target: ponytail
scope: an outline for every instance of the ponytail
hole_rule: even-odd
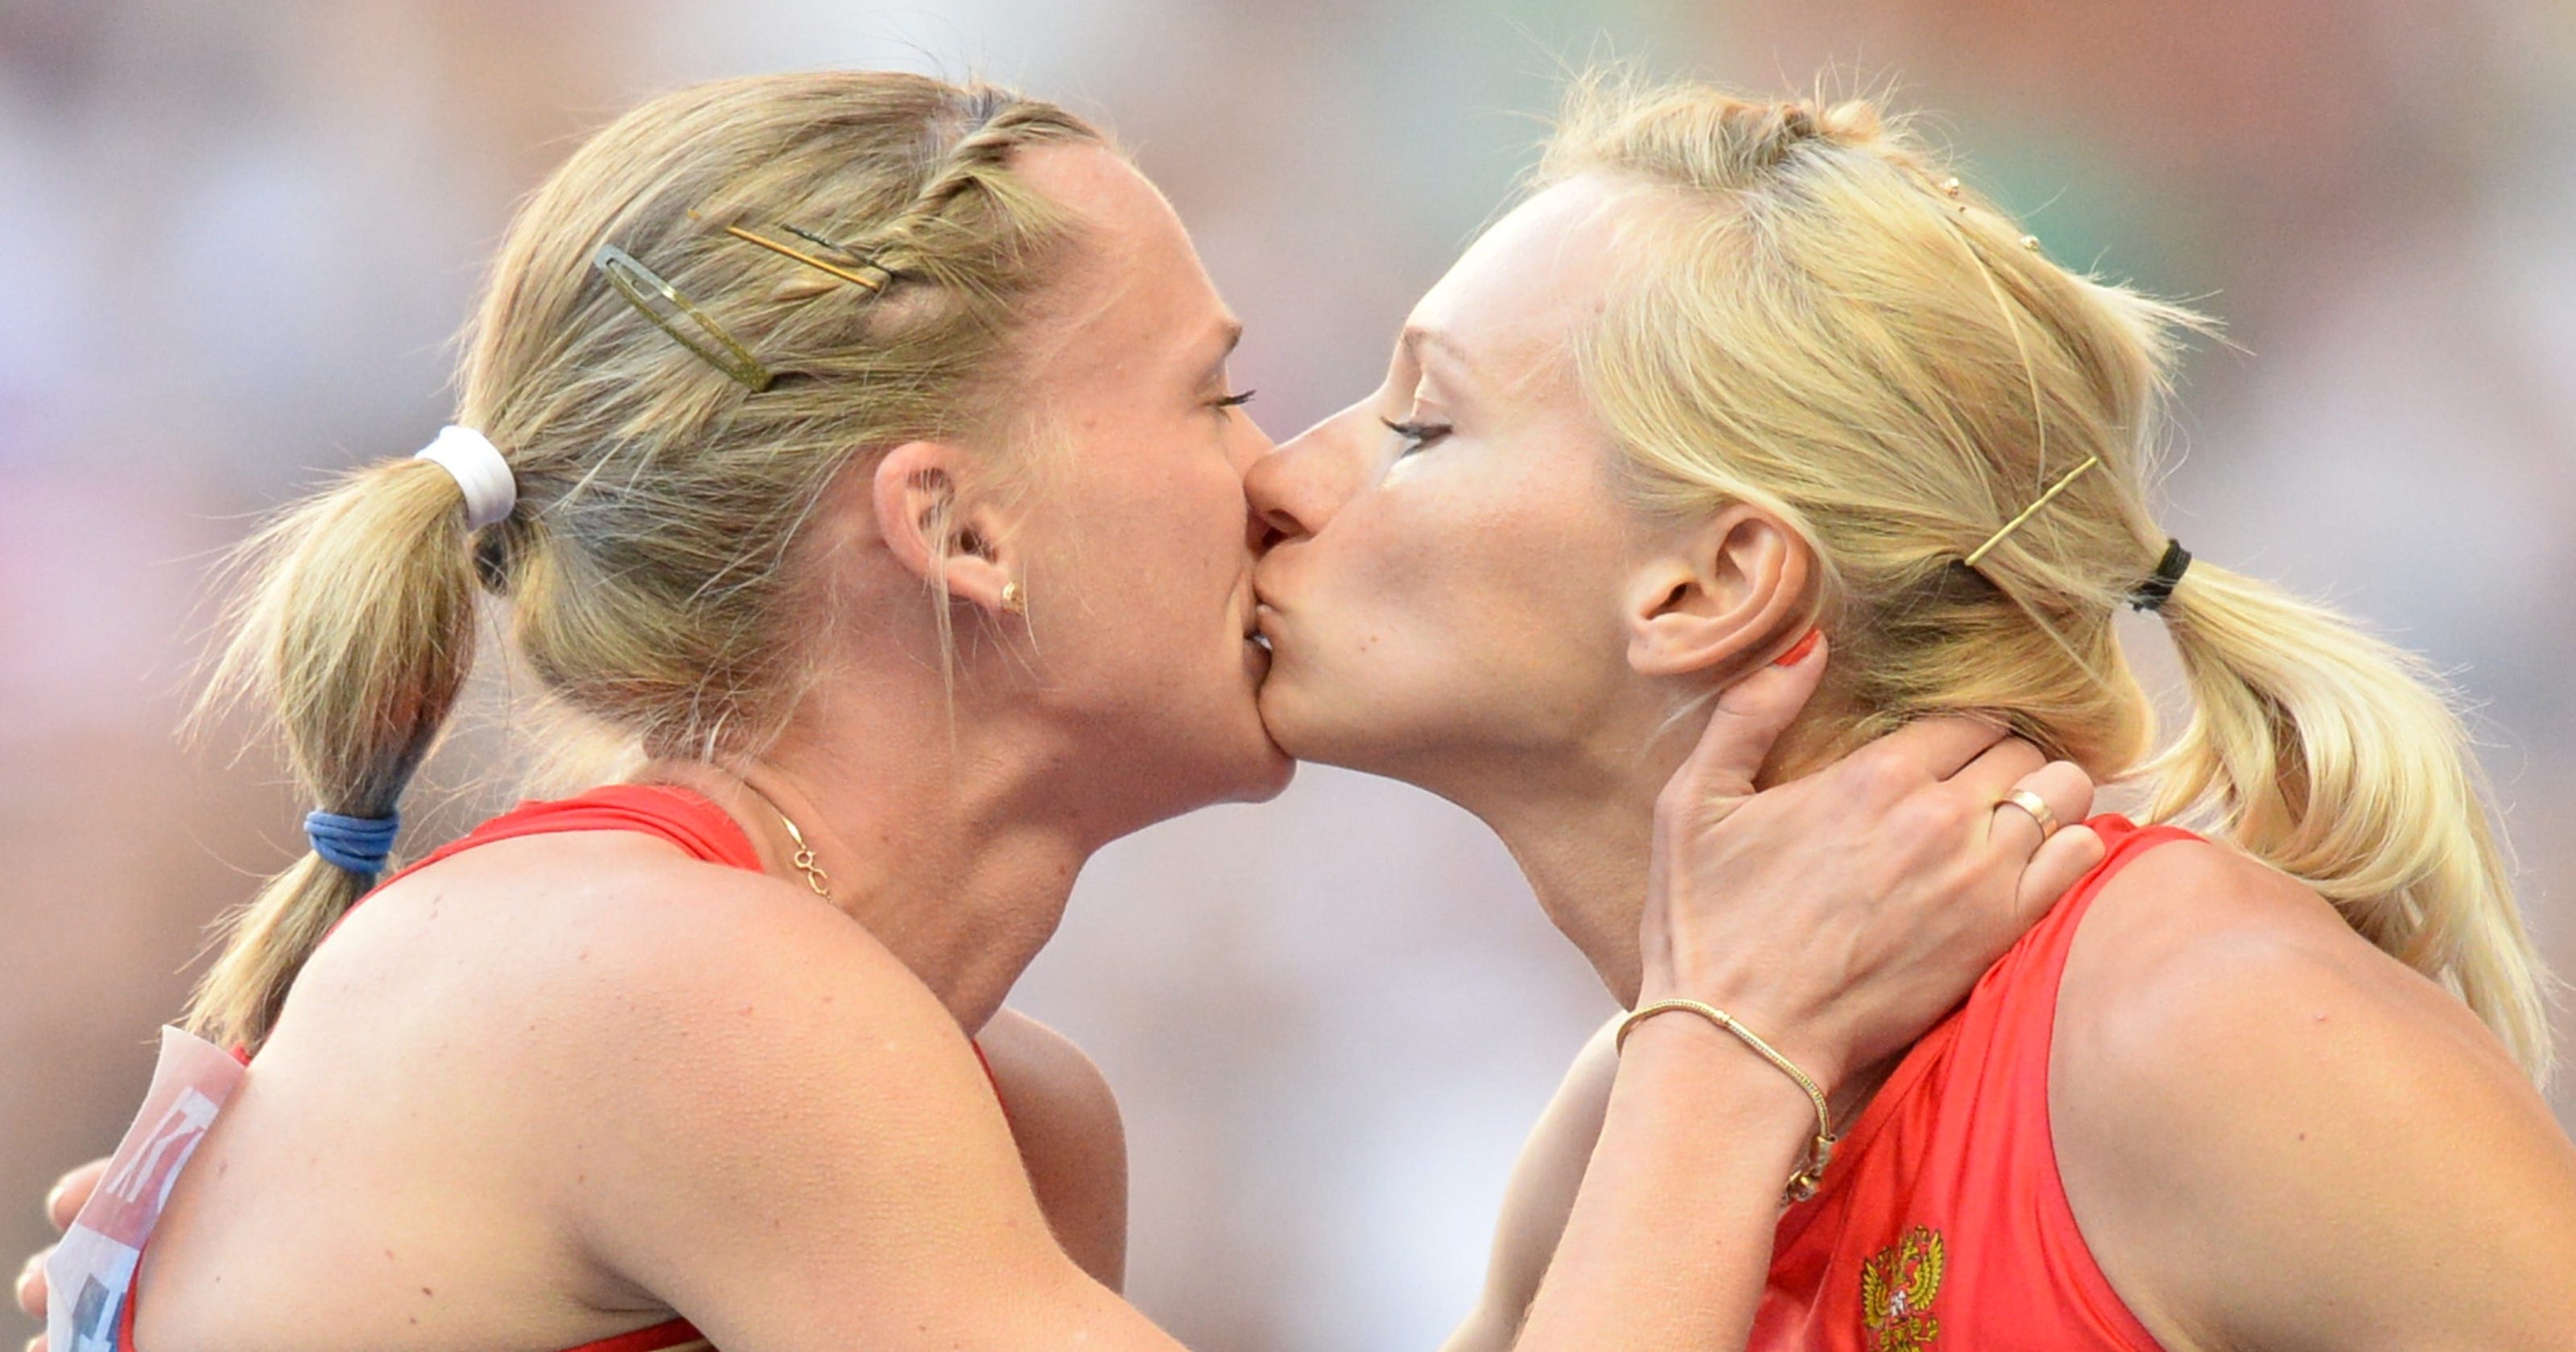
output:
[[[2465,729],[2423,661],[2273,587],[2198,561],[2162,608],[2188,680],[2194,713],[2178,741],[2148,769],[2159,781],[2153,817],[2198,816],[2247,852],[2318,890],[2361,935],[2462,998],[2534,1079],[2545,1083],[2551,1060],[2544,968],[2514,905],[2507,865]]]
[[[394,460],[352,472],[334,486],[291,509],[242,547],[235,564],[251,581],[229,617],[234,633],[191,720],[200,726],[223,708],[247,699],[276,724],[294,778],[311,803],[324,812],[362,819],[390,818],[416,768],[434,744],[472,665],[477,578],[460,480],[438,464]],[[289,986],[321,938],[373,883],[376,875],[308,852],[222,921],[223,952],[196,988],[186,1018],[190,1029],[229,1045],[256,1047],[273,1027]]]

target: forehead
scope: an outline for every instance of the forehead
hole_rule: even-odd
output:
[[[1409,325],[1442,335],[1480,375],[1514,382],[1566,370],[1572,340],[1601,313],[1614,272],[1621,214],[1618,208],[1632,190],[1597,176],[1582,176],[1555,184],[1526,200],[1481,235],[1415,307]]]
[[[1024,152],[1014,167],[1026,181],[1079,219],[1083,240],[1073,268],[1052,300],[1050,321],[1030,336],[1042,362],[1064,375],[1135,374],[1138,363],[1182,359],[1201,349],[1230,318],[1175,211],[1157,189],[1127,161],[1103,146],[1073,144],[1036,147]]]

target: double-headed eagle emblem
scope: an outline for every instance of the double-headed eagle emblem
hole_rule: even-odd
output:
[[[1930,1308],[1942,1282],[1945,1257],[1943,1240],[1938,1230],[1915,1225],[1895,1244],[1867,1259],[1860,1273],[1860,1301],[1873,1352],[1931,1352],[1941,1328]]]

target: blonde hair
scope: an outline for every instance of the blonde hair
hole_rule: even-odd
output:
[[[1063,109],[1004,90],[895,73],[825,72],[743,78],[682,89],[635,108],[589,139],[526,201],[507,232],[465,347],[457,419],[504,447],[518,486],[512,516],[469,538],[458,483],[437,465],[396,458],[355,470],[257,534],[242,555],[253,575],[199,715],[246,695],[273,713],[296,780],[322,809],[360,817],[388,816],[439,735],[473,663],[478,585],[510,597],[511,642],[553,700],[619,733],[642,755],[719,759],[753,756],[775,735],[804,686],[817,589],[796,550],[823,488],[856,460],[911,438],[961,436],[1010,440],[1010,344],[1078,239],[1069,217],[1011,171],[1012,152],[1037,143],[1106,142]],[[225,947],[191,1001],[190,1026],[245,1045],[268,1035],[296,971],[373,878],[306,854],[224,922]],[[757,393],[672,339],[591,267],[600,245],[613,242],[659,274],[775,376]],[[727,223],[886,275],[881,294],[728,236]]]
[[[2000,712],[2024,735],[2105,781],[2135,772],[2154,778],[2153,820],[2188,819],[2321,892],[2362,936],[2459,995],[2538,1080],[2551,1063],[2542,965],[2522,925],[2463,726],[2421,661],[2276,588],[2198,560],[2161,608],[2187,676],[2194,711],[2178,740],[2150,762],[2154,712],[2120,649],[2113,618],[2153,573],[2168,541],[2149,511],[2147,487],[2180,336],[2208,326],[2191,312],[2054,264],[1993,204],[1959,182],[1920,141],[1865,100],[1754,101],[1697,85],[1654,86],[1614,72],[1579,81],[1537,177],[1541,185],[1592,174],[1636,191],[1622,226],[1644,236],[1578,357],[1595,408],[1623,447],[1636,492],[1650,511],[1700,515],[1733,501],[1760,504],[1805,537],[1821,562],[1820,616],[1835,641],[1834,692],[1861,715],[1844,746],[1937,711]],[[1963,558],[2091,456],[2100,462],[1970,568]]]

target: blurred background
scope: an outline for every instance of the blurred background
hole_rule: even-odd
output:
[[[511,207],[588,131],[653,90],[713,76],[820,65],[896,66],[1011,80],[1107,119],[1172,197],[1250,333],[1234,372],[1280,437],[1374,387],[1398,321],[1527,166],[1563,70],[1600,50],[1766,93],[1808,90],[1821,69],[1920,109],[2057,257],[2200,303],[2243,347],[2193,357],[2168,523],[2198,553],[2342,604],[2450,671],[2468,699],[2522,859],[2529,916],[2562,972],[2576,963],[2576,227],[2576,12],[2552,0],[1825,0],[1414,0],[1401,4],[1157,0],[963,0],[898,8],[812,2],[0,0],[0,989],[0,1255],[41,1243],[40,1187],[114,1143],[149,1073],[152,1029],[178,1011],[206,922],[289,856],[301,810],[266,754],[222,733],[194,752],[174,740],[206,624],[207,566],[256,516],[336,467],[416,449],[446,417],[449,346]],[[1026,979],[1019,1002],[1085,1043],[1123,1094],[1134,1160],[1133,1297],[1193,1345],[1245,1351],[1433,1347],[1471,1300],[1506,1166],[1569,1055],[1611,1007],[1481,826],[1417,791],[1311,768],[1277,804],[1209,811],[1120,843],[1086,873],[1062,938]],[[418,849],[510,800],[488,740],[464,739],[433,772],[443,806],[406,835]]]

